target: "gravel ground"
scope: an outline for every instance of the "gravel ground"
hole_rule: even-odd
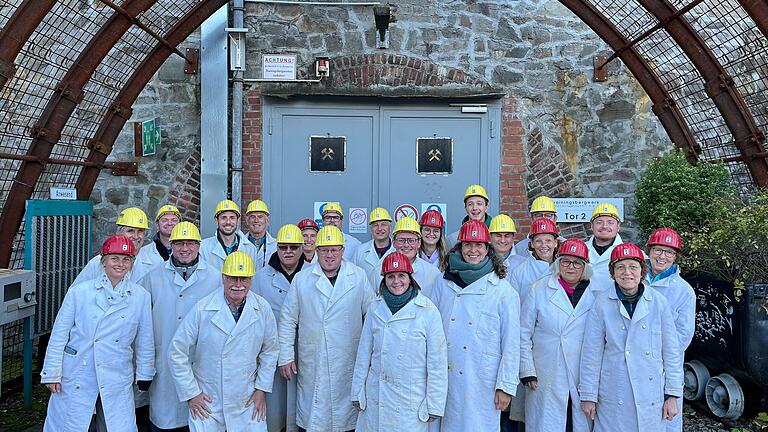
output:
[[[683,432],[730,432],[735,428],[743,428],[747,430],[756,432],[761,430],[751,423],[748,418],[743,418],[735,422],[728,422],[726,424],[702,412],[705,408],[702,406],[696,406],[695,410],[690,404],[684,404]]]

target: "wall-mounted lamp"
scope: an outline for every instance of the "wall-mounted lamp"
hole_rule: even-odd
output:
[[[329,76],[330,72],[330,62],[328,57],[316,57],[315,64],[315,75],[319,78],[324,78]]]
[[[392,13],[392,8],[388,5],[384,6],[378,6],[373,8],[376,28],[378,34],[376,40],[376,48],[385,49],[389,47],[389,24],[396,22],[396,18]]]

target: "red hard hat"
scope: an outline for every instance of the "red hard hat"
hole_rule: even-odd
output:
[[[631,243],[621,243],[613,249],[611,253],[610,262],[611,267],[617,262],[621,260],[628,259],[632,259],[640,262],[644,267],[645,263],[645,258],[641,249],[637,246]]]
[[[383,275],[387,273],[396,272],[400,272],[413,273],[413,269],[410,261],[407,256],[399,252],[393,252],[385,257],[382,262],[381,273]]]
[[[103,256],[109,254],[118,254],[134,256],[136,255],[136,250],[132,241],[124,235],[114,235],[106,239],[101,248],[100,254]]]
[[[588,249],[586,244],[583,240],[575,238],[571,238],[564,241],[560,246],[558,251],[558,255],[567,255],[576,257],[581,259],[585,261],[589,261],[589,254]]]
[[[529,235],[531,239],[536,235],[541,234],[550,234],[558,238],[559,232],[557,226],[555,222],[549,219],[545,218],[538,218],[533,220],[530,230]]]
[[[315,231],[319,231],[319,228],[317,224],[314,220],[308,218],[306,219],[302,219],[302,220],[298,222],[297,226],[302,230],[306,229],[307,228],[311,228],[315,230]]]
[[[654,230],[650,236],[647,243],[648,246],[659,245],[671,247],[679,252],[682,246],[682,240],[678,233],[673,228],[659,228]]]
[[[490,243],[491,241],[489,230],[483,222],[475,220],[469,220],[461,226],[458,237],[458,241],[463,242],[471,242]]]
[[[442,216],[439,211],[434,210],[430,210],[423,213],[419,223],[421,227],[427,226],[436,228],[441,229],[444,227],[444,221]]]

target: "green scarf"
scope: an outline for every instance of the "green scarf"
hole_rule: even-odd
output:
[[[381,295],[393,315],[394,315],[407,304],[407,303],[418,295],[418,291],[411,285],[402,295],[396,295],[390,292],[388,288],[384,287],[381,291]]]
[[[487,255],[484,260],[477,264],[471,264],[466,262],[461,255],[460,251],[455,251],[450,253],[449,258],[449,271],[459,276],[461,280],[470,285],[481,277],[493,271],[493,265]]]
[[[485,227],[490,227],[490,223],[492,219],[493,218],[489,215],[487,214],[485,215],[484,224],[487,226]],[[469,220],[469,216],[465,216],[462,221],[462,224],[467,222]]]

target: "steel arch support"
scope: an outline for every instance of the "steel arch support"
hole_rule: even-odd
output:
[[[10,261],[12,241],[21,225],[25,210],[25,201],[31,198],[37,183],[43,172],[47,161],[54,147],[59,140],[62,131],[75,108],[82,100],[84,96],[83,89],[101,62],[113,47],[133,24],[130,19],[116,12],[105,23],[80,54],[58,85],[52,97],[32,130],[32,139],[26,155],[35,157],[38,161],[26,161],[22,162],[11,187],[0,218],[0,225],[5,228],[0,234],[0,267],[7,267]],[[147,10],[157,0],[129,0],[124,7],[134,15]]]
[[[671,37],[679,46],[701,74],[705,82],[705,90],[723,117],[726,124],[733,136],[734,142],[741,154],[742,159],[747,166],[757,187],[768,187],[768,159],[758,156],[765,150],[763,146],[764,138],[747,107],[741,94],[734,84],[732,79],[711,50],[683,15],[668,22],[665,28]],[[676,14],[676,8],[666,0],[638,0],[639,3],[659,21],[664,21]]]
[[[768,38],[768,3],[764,0],[738,0],[741,5],[747,12],[754,21],[757,26],[766,38]]]
[[[53,7],[57,0],[25,0],[18,7],[4,27],[0,31],[0,91],[15,74],[16,70],[14,62],[18,54],[24,45],[47,14]]]
[[[90,140],[88,145],[91,150],[86,160],[95,164],[84,167],[76,184],[78,199],[88,199],[92,191],[101,169],[100,168],[112,150],[115,140],[125,124],[131,116],[131,106],[149,81],[170,55],[171,51],[162,44],[157,44],[153,51],[147,56],[128,81],[115,99],[109,111],[102,120],[94,137]],[[223,6],[227,4],[229,0],[208,0],[199,3],[181,19],[165,36],[166,40],[176,47],[180,44],[209,17]]]
[[[637,52],[634,48],[624,49],[619,56],[644,89],[653,103],[653,112],[659,119],[673,143],[684,151],[689,162],[696,163],[700,149],[684,118],[663,84],[647,63]],[[629,41],[613,24],[608,18],[587,1],[581,0],[560,0],[560,2],[575,14],[585,23],[615,51],[627,46]]]

